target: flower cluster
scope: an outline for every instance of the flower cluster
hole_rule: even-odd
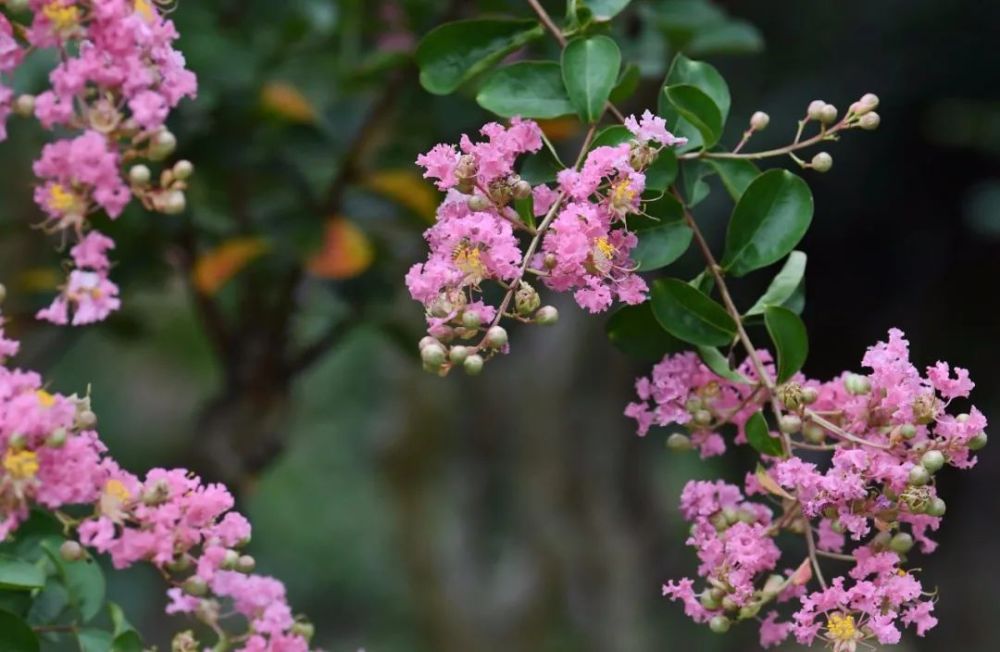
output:
[[[170,580],[168,613],[190,613],[219,631],[225,602],[246,622],[246,631],[227,640],[238,649],[255,652],[307,652],[311,625],[294,617],[287,602],[283,585],[273,578],[253,574],[254,559],[239,550],[250,540],[250,523],[233,510],[234,498],[223,485],[207,484],[183,469],[153,469],[143,479],[122,469],[108,453],[94,428],[96,420],[88,397],[68,396],[47,392],[38,373],[8,368],[6,360],[17,353],[18,343],[5,337],[0,317],[0,441],[0,542],[15,533],[35,504],[56,512],[67,506],[85,507],[88,515],[75,520],[66,515],[63,521],[74,524],[79,541],[68,540],[60,551],[69,561],[85,556],[82,544],[109,555],[116,569],[147,561],[158,569]],[[80,266],[91,262],[85,250],[72,254]]]
[[[459,147],[439,143],[416,162],[446,195],[437,212],[437,222],[425,234],[430,250],[427,261],[413,265],[405,279],[412,297],[426,308],[429,334],[420,347],[426,368],[444,374],[457,364],[471,374],[481,370],[485,357],[507,349],[507,333],[499,323],[502,318],[551,325],[559,316],[553,306],[542,306],[538,291],[524,279],[529,273],[553,291],[572,291],[577,304],[593,313],[606,311],[615,299],[632,305],[645,301],[648,289],[630,255],[639,240],[628,227],[627,216],[642,213],[647,170],[663,148],[686,142],[667,133],[664,120],[646,112],[640,119],[630,118],[625,123],[631,138],[626,142],[592,148],[578,167],[560,170],[555,188],[543,183],[533,186],[515,171],[519,156],[540,151],[544,136],[536,123],[514,118],[509,127],[490,122],[480,130],[485,140],[478,143],[463,135]],[[497,303],[487,300],[485,282],[492,282],[506,291]],[[530,239],[526,246],[517,238],[520,232]],[[479,343],[451,344],[480,337]]]
[[[665,584],[664,595],[684,603],[687,615],[722,632],[735,620],[760,619],[762,645],[769,648],[792,636],[803,645],[822,638],[840,652],[854,651],[862,642],[897,643],[905,626],[912,626],[920,636],[936,624],[932,602],[913,571],[905,570],[908,555],[916,544],[925,555],[937,547],[928,534],[938,529],[947,507],[936,491],[935,474],[946,465],[966,469],[976,464],[974,453],[986,444],[986,418],[974,406],[961,413],[950,409],[954,400],[967,398],[973,387],[966,370],[938,362],[921,373],[910,361],[908,341],[894,328],[886,341],[869,348],[863,359],[868,374],[845,373],[830,382],[811,381],[799,375],[771,392],[745,367],[746,384],[718,377],[690,352],[667,357],[655,367],[652,376],[636,381],[640,401],[630,404],[625,413],[636,419],[642,435],[653,425],[682,424],[691,433],[671,435],[671,448],[680,449],[697,445],[704,455],[722,452],[722,426],[735,425],[737,443],[747,442],[743,426],[757,410],[774,409],[780,449],[764,446],[759,469],[746,477],[744,494],[767,498],[782,510],[775,516],[761,503],[747,501],[738,487],[722,483],[690,482],[683,492],[680,509],[693,528],[687,543],[697,549],[704,589],[697,592],[691,579]],[[781,557],[773,540],[784,531],[805,536],[810,554],[797,570],[774,573]],[[776,609],[759,618],[767,604],[797,599],[800,607],[784,622]],[[849,568],[827,584],[820,571],[821,557]],[[817,591],[806,590],[811,577],[821,584]]]
[[[22,0],[5,3],[13,19],[0,15],[0,141],[6,137],[6,121],[11,113],[35,117],[45,129],[71,134],[45,146],[33,169],[40,182],[34,192],[35,201],[46,217],[42,225],[47,232],[61,234],[62,240],[83,241],[91,227],[88,217],[99,210],[116,219],[135,195],[146,208],[170,214],[184,210],[186,182],[193,169],[185,160],[163,170],[157,183],[153,183],[151,169],[137,160],[162,161],[174,151],[177,139],[163,126],[169,113],[184,97],[195,97],[196,77],[185,68],[183,56],[171,46],[178,36],[172,21],[165,18],[155,0]],[[37,317],[61,324],[69,323],[68,308],[74,308],[73,325],[100,320],[118,308],[117,289],[108,278],[107,247],[90,246],[92,264],[83,266],[74,252],[73,267],[59,297]],[[49,74],[50,87],[36,96],[25,94],[16,96],[7,83],[32,51],[54,49],[63,55]]]

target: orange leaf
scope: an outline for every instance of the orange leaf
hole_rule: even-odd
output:
[[[322,278],[342,280],[358,276],[369,268],[374,258],[374,249],[366,234],[351,221],[345,218],[337,216],[328,220],[322,249],[308,260],[307,267],[312,275]]]
[[[376,171],[368,176],[365,183],[367,188],[396,202],[428,221],[433,223],[440,199],[439,195],[428,182],[415,173],[408,170],[399,169]]]
[[[268,244],[262,239],[258,237],[243,237],[230,240],[216,248],[204,254],[198,258],[192,271],[192,281],[196,288],[203,294],[212,295],[218,292],[223,286],[252,261],[264,253],[268,248]]]
[[[265,84],[261,90],[260,99],[261,106],[265,109],[293,122],[309,124],[315,123],[317,119],[317,112],[312,103],[294,86],[286,82],[273,81]]]

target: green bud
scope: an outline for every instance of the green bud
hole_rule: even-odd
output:
[[[929,503],[925,513],[931,516],[938,517],[944,516],[946,512],[946,504],[944,500],[938,497],[934,497]]]
[[[461,364],[466,360],[469,355],[470,350],[468,347],[460,345],[451,346],[449,353],[449,360],[455,364]]]
[[[552,325],[558,322],[559,315],[558,310],[553,306],[547,305],[549,306],[541,306],[535,314],[535,321],[540,325]]]
[[[833,161],[832,156],[826,152],[818,152],[812,159],[810,164],[812,168],[818,172],[823,173],[827,172],[832,169]]]
[[[681,433],[675,432],[668,436],[666,443],[668,449],[675,452],[687,452],[693,449],[693,445],[689,437]]]
[[[757,111],[751,115],[750,126],[753,131],[762,131],[769,125],[770,119],[769,115],[762,111]]]
[[[968,448],[973,451],[977,451],[980,450],[986,446],[988,439],[986,432],[980,432],[968,441]]]
[[[908,477],[908,483],[913,486],[922,486],[927,484],[930,480],[930,474],[926,468],[921,465],[917,465],[910,469]]]
[[[709,625],[711,631],[718,634],[726,633],[730,628],[730,620],[726,616],[718,615],[711,618]]]
[[[942,468],[945,463],[945,457],[939,450],[928,450],[921,458],[921,464],[926,470],[932,474],[935,473]]]
[[[486,343],[492,348],[498,349],[504,346],[508,343],[508,335],[506,331],[503,327],[498,325],[488,328],[486,335]]]
[[[61,558],[68,562],[74,562],[82,559],[87,555],[84,549],[78,542],[71,540],[67,540],[62,543],[59,550]]]
[[[889,546],[893,551],[904,554],[910,551],[914,544],[913,538],[909,533],[899,532],[893,536],[889,543]]]
[[[484,362],[483,358],[477,354],[472,354],[466,358],[463,364],[463,368],[466,373],[473,376],[478,375],[482,370]]]

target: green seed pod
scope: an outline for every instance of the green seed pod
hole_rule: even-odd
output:
[[[926,470],[932,474],[935,473],[942,468],[945,463],[945,457],[939,450],[929,450],[921,456],[921,464]]]

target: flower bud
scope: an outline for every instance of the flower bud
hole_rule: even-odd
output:
[[[821,120],[822,114],[827,102],[817,99],[812,101],[808,106],[807,113],[808,118],[812,120]]]
[[[532,188],[530,183],[524,180],[518,180],[513,186],[513,195],[515,199],[525,199],[532,195]]]
[[[863,115],[859,120],[859,125],[862,129],[871,131],[877,129],[880,124],[880,115],[874,112]]]
[[[180,160],[175,163],[172,169],[172,172],[175,179],[183,181],[191,177],[194,171],[194,166],[189,160]]]
[[[451,347],[448,357],[451,362],[455,364],[462,364],[467,358],[469,354],[469,348],[461,345],[456,345]]]
[[[498,325],[488,328],[486,335],[486,343],[492,348],[500,349],[508,343],[508,335],[505,329]]]
[[[59,550],[60,555],[62,559],[68,562],[78,561],[84,558],[86,555],[84,548],[76,541],[68,540],[62,543]]]
[[[912,424],[904,424],[899,427],[898,433],[901,437],[908,440],[912,439],[916,434],[916,427]]]
[[[462,322],[465,327],[469,329],[475,330],[479,329],[481,322],[481,317],[476,311],[465,311],[462,316]]]
[[[515,308],[518,313],[523,316],[527,316],[535,312],[540,307],[540,297],[537,291],[529,284],[522,281],[519,285],[514,297]]]
[[[478,375],[482,370],[484,362],[483,358],[477,354],[472,354],[466,358],[463,364],[463,368],[466,373],[473,376]]]
[[[439,367],[444,363],[446,356],[446,352],[443,346],[437,343],[436,343],[423,347],[420,352],[422,361],[427,365],[434,368]]]
[[[49,447],[56,448],[61,448],[66,442],[68,435],[67,430],[61,427],[55,429],[49,436],[46,441],[46,443]]]
[[[986,432],[981,432],[972,437],[968,442],[968,446],[969,450],[974,451],[980,450],[986,446],[988,439]]]
[[[162,203],[162,209],[165,214],[172,215],[176,215],[182,213],[186,208],[186,197],[183,191],[179,190],[172,190],[167,192]]]
[[[871,390],[870,380],[866,377],[858,374],[848,374],[844,380],[845,389],[851,394],[856,395],[868,394]]]
[[[142,164],[132,166],[129,170],[129,179],[133,184],[140,185],[148,184],[151,178],[151,172],[149,167]]]
[[[837,109],[833,104],[826,103],[820,113],[820,120],[822,123],[827,125],[832,124],[836,121],[838,113]]]
[[[766,129],[770,122],[770,118],[768,114],[762,111],[757,111],[751,115],[750,126],[753,131],[761,131]]]
[[[779,422],[779,430],[786,434],[793,434],[799,431],[802,427],[802,419],[796,415],[791,414],[787,414],[782,416]]]
[[[827,172],[832,168],[833,162],[832,156],[826,152],[818,152],[812,159],[810,165],[815,171],[823,173]]]
[[[471,195],[468,201],[468,208],[474,212],[479,212],[487,210],[491,204],[488,198],[480,194]]]
[[[241,555],[237,561],[236,568],[239,572],[246,574],[252,573],[254,571],[256,563],[254,557],[247,555]]]
[[[945,457],[939,450],[930,450],[922,455],[920,465],[932,474],[935,473],[942,468],[945,462]]]
[[[149,152],[149,158],[154,161],[161,161],[174,152],[176,148],[177,142],[176,137],[169,131],[164,129],[152,137]]]
[[[921,465],[916,465],[910,469],[908,477],[908,483],[913,486],[922,486],[927,484],[930,480],[930,474],[926,468]]]
[[[14,111],[18,116],[27,118],[33,116],[35,111],[35,96],[28,94],[22,94],[17,97],[14,102],[12,107]]]
[[[552,325],[558,322],[559,315],[558,310],[553,306],[548,305],[540,308],[535,314],[535,321],[540,325]]]
[[[669,435],[666,441],[666,445],[668,449],[674,452],[687,452],[693,449],[693,445],[689,437],[682,433],[676,432]]]
[[[198,576],[193,576],[186,579],[181,586],[182,590],[189,595],[194,596],[202,596],[206,594],[208,590],[207,582]]]
[[[730,627],[730,621],[728,617],[722,615],[718,615],[711,618],[709,625],[711,631],[718,634],[726,633]]]
[[[904,554],[910,551],[914,544],[913,538],[909,533],[899,532],[893,536],[889,543],[889,548],[898,553]]]

